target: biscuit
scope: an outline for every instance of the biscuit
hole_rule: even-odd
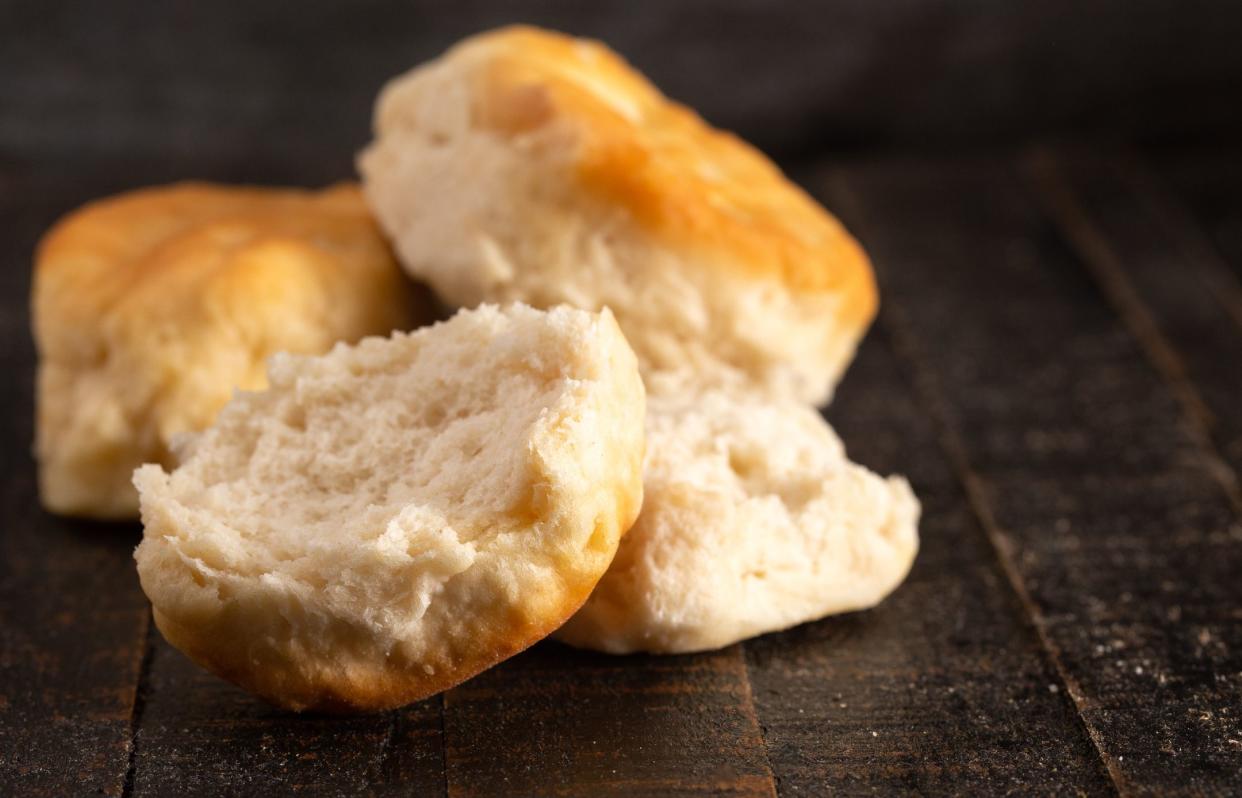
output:
[[[47,509],[64,514],[116,519],[137,517],[137,496],[130,481],[134,469],[146,461],[172,465],[170,445],[175,436],[207,427],[236,388],[253,389],[264,385],[264,360],[275,351],[322,353],[336,342],[413,327],[428,315],[382,237],[356,187],[343,185],[319,192],[233,187],[188,183],[136,191],[90,203],[59,222],[42,241],[37,252],[32,299],[35,337],[39,354],[36,446],[41,500]]]
[[[585,605],[555,636],[573,645],[615,653],[640,651],[671,653],[715,649],[752,636],[786,628],[831,614],[871,607],[893,590],[907,574],[917,550],[919,505],[904,478],[882,478],[847,460],[841,442],[818,414],[805,405],[709,391],[700,396],[689,393],[649,396],[644,504],[639,519],[623,539],[614,562]]]
[[[518,305],[501,310],[488,305],[408,335],[367,339],[318,357],[278,355],[272,360],[267,391],[239,394],[221,411],[216,424],[191,443],[181,466],[170,474],[153,464],[136,471],[145,531],[136,555],[139,574],[159,628],[171,643],[211,671],[281,706],[297,710],[376,710],[399,706],[450,687],[546,636],[578,609],[611,561],[642,500],[644,392],[634,356],[611,315],[564,308],[544,312]]]
[[[374,140],[358,159],[366,195],[409,273],[427,282],[450,304],[469,307],[485,301],[523,301],[542,307],[565,303],[589,309],[610,307],[639,357],[644,374],[689,370],[701,384],[756,386],[813,403],[826,401],[876,310],[876,294],[869,262],[857,243],[829,213],[791,182],[761,153],[729,133],[714,129],[688,109],[669,100],[603,44],[518,26],[476,36],[452,48],[446,55],[388,83],[376,103]]]

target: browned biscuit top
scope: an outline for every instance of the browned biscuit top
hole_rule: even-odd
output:
[[[861,248],[836,219],[787,178],[766,156],[733,134],[715,129],[690,109],[666,98],[645,78],[605,45],[527,27],[511,27],[469,39],[447,56],[477,59],[474,116],[478,125],[515,138],[550,125],[564,126],[576,144],[575,165],[583,187],[627,208],[646,227],[674,245],[705,250],[758,275],[776,275],[795,291],[841,293],[846,321],[868,321],[874,313],[877,298],[869,263]]]

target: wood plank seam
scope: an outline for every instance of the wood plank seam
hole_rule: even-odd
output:
[[[774,772],[771,765],[766,727],[760,721],[755,703],[749,665],[745,650],[746,642],[744,641],[736,646],[738,659],[741,675],[741,686],[743,693],[741,704],[742,711],[754,725],[759,735],[762,757],[762,763],[766,773],[770,794],[776,798],[780,796]]]
[[[511,795],[610,795],[723,794],[775,798],[775,785],[755,710],[744,705],[753,698],[747,686],[742,646],[683,656],[656,657],[643,655],[624,657],[570,648],[549,641],[445,693],[444,772],[450,796]],[[566,682],[565,675],[575,669],[582,677]]]
[[[1116,794],[1126,794],[1124,778],[1117,763],[1105,753],[1101,735],[1088,721],[1085,714],[1090,707],[1088,698],[1065,666],[1063,655],[1049,633],[1046,620],[1025,586],[1003,533],[988,503],[980,478],[971,466],[965,446],[951,425],[950,416],[944,404],[944,395],[934,374],[923,366],[918,345],[900,309],[889,302],[882,302],[876,322],[889,336],[899,363],[907,369],[910,380],[928,410],[928,415],[938,432],[937,438],[963,489],[970,507],[986,537],[1010,588],[1023,608],[1049,662],[1074,706],[1077,717],[1099,760],[1105,768]],[[862,206],[842,175],[830,173],[824,182],[825,188],[836,207],[848,208],[851,216],[859,219],[863,214]]]
[[[911,339],[906,333],[901,323],[893,320],[890,313],[881,313],[881,323],[893,337],[894,348],[900,358],[913,373],[917,390],[927,403],[933,420],[940,432],[939,438],[942,449],[954,467],[971,509],[996,553],[1001,569],[1034,628],[1053,668],[1075,706],[1079,719],[1119,794],[1124,792],[1121,787],[1124,779],[1116,762],[1104,752],[1102,735],[1086,720],[1085,712],[1091,708],[1090,700],[1064,665],[1064,655],[1047,630],[1046,620],[1029,593],[1013,559],[1013,554],[987,501],[980,477],[970,465],[964,445],[948,425],[948,415],[943,409],[940,390],[935,387],[935,376],[918,365],[918,359],[909,348]]]
[[[1217,448],[1211,433],[1215,418],[1191,379],[1182,357],[1161,329],[1153,314],[1134,287],[1116,253],[1104,235],[1092,221],[1062,174],[1058,155],[1048,148],[1039,148],[1022,157],[1022,170],[1026,175],[1045,211],[1086,267],[1090,274],[1181,406],[1192,437],[1200,450],[1208,471],[1220,486],[1236,513],[1242,518],[1242,481]]]
[[[405,714],[411,708],[407,707],[389,711],[387,728],[366,778],[369,794],[376,794],[376,788],[386,783],[391,760],[397,751],[399,732],[403,725],[408,724]],[[442,694],[423,700],[436,702],[438,728],[441,742],[444,738],[444,703]],[[448,776],[444,748],[440,746],[440,772],[442,776],[442,795],[447,798],[448,794]]]
[[[129,798],[133,793],[136,781],[137,751],[139,733],[150,687],[149,679],[155,646],[153,636],[156,632],[151,612],[147,611],[143,636],[143,651],[135,687],[131,713],[129,733],[128,761],[121,794],[123,798]]]

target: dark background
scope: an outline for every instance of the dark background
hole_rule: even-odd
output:
[[[835,152],[977,148],[1060,136],[1169,145],[1233,142],[1242,132],[1242,5],[1224,0],[1105,0],[838,0],[834,2],[707,0],[660,2],[375,2],[10,2],[0,5],[3,45],[0,73],[0,155],[5,161],[90,168],[110,159],[165,160],[192,174],[255,180],[322,181],[351,173],[351,156],[368,138],[371,102],[383,81],[437,54],[466,34],[520,20],[608,41],[673,97],[693,105],[715,124],[735,130],[787,165]]]
[[[898,794],[1242,795],[1242,101],[1242,2],[1104,0],[1024,2],[919,0],[600,2],[0,2],[0,444],[0,795],[286,795],[592,796]],[[475,31],[516,20],[605,39],[674,96],[758,144],[843,220],[873,257],[882,309],[827,414],[856,460],[882,473],[906,473],[923,504],[920,553],[908,580],[876,609],[826,619],[701,655],[608,657],[545,642],[458,687],[402,710],[347,719],[281,713],[191,664],[155,632],[132,562],[138,524],[100,525],[52,517],[38,507],[32,459],[34,355],[27,308],[31,257],[38,238],[56,218],[90,199],[137,186],[192,177],[238,182],[315,185],[351,176],[353,155],[367,141],[371,103],[382,82]]]

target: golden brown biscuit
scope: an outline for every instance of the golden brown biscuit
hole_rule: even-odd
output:
[[[42,241],[37,252],[33,294],[34,333],[39,353],[37,448],[41,501],[53,512],[102,518],[135,518],[138,498],[131,484],[132,470],[146,461],[172,465],[170,443],[177,435],[206,428],[236,388],[255,389],[265,385],[264,362],[274,351],[323,352],[336,342],[411,327],[425,314],[376,227],[356,187],[345,184],[319,192],[186,184],[140,190],[90,203],[59,222]]]
[[[145,531],[136,555],[141,582],[167,639],[205,667],[274,702],[293,709],[372,710],[398,706],[445,689],[546,636],[578,608],[607,568],[642,501],[644,391],[634,356],[611,315],[561,308],[543,312],[519,305],[501,309],[488,305],[411,334],[339,345],[323,357],[273,357],[268,391],[236,396],[171,475],[153,464],[136,472]]]
[[[876,309],[875,286],[866,255],[834,218],[790,181],[763,155],[733,135],[712,128],[690,110],[667,99],[625,62],[601,44],[523,26],[477,35],[389,84],[378,99],[374,140],[359,161],[368,198],[410,272],[430,283],[447,302],[468,306],[484,301],[522,300],[544,307],[563,302],[587,308],[611,307],[648,373],[689,370],[703,382],[744,382],[815,402],[826,400]]]

